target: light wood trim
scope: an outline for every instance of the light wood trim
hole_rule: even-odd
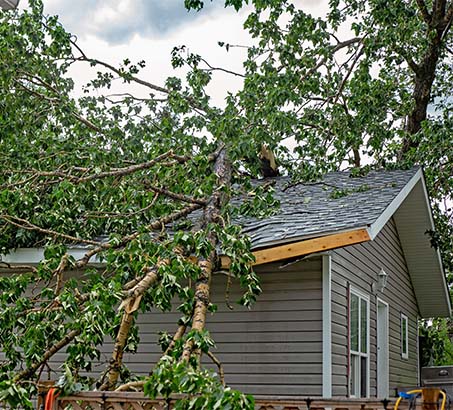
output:
[[[258,265],[286,259],[301,256],[333,249],[346,246],[360,243],[370,241],[371,239],[366,229],[358,229],[356,230],[315,238],[293,243],[269,248],[253,252],[256,261],[251,265]],[[229,257],[221,256],[221,264],[223,269],[229,268],[230,262]]]

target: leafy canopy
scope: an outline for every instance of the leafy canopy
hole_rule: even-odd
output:
[[[32,0],[30,9],[0,14],[0,195],[0,250],[2,254],[19,247],[44,247],[44,258],[35,266],[13,267],[1,262],[0,295],[0,344],[4,357],[0,363],[0,401],[27,406],[49,364],[58,352],[67,352],[61,387],[66,393],[82,388],[106,389],[143,387],[149,396],[183,393],[189,396],[178,405],[184,408],[253,408],[253,400],[224,386],[221,379],[200,367],[200,354],[212,356],[213,341],[205,327],[206,312],[217,309],[209,302],[210,284],[219,265],[218,250],[231,258],[230,274],[245,290],[240,303],[250,306],[261,291],[258,278],[251,269],[250,241],[232,221],[242,214],[264,215],[273,199],[267,189],[255,190],[249,179],[260,176],[259,151],[265,145],[275,152],[282,173],[290,173],[297,179],[314,179],[324,172],[351,166],[357,175],[374,166],[404,167],[423,163],[439,227],[431,234],[433,243],[441,249],[448,272],[452,272],[451,194],[452,190],[451,109],[451,64],[453,4],[445,0],[421,1],[331,0],[325,17],[314,17],[287,0],[255,0],[243,27],[254,37],[243,65],[243,87],[237,94],[228,94],[223,107],[214,107],[206,90],[217,71],[198,55],[178,46],[172,53],[172,65],[189,69],[185,78],[171,77],[161,86],[140,77],[145,61],[133,62],[126,57],[118,68],[86,54],[54,16],[45,16],[41,0]],[[163,354],[148,382],[130,373],[123,363],[123,353],[135,352],[140,341],[136,317],[153,309],[172,310],[172,301],[179,300],[178,332],[161,336]],[[84,64],[96,72],[80,96],[68,69]],[[99,375],[91,366],[98,357],[105,334],[116,340],[111,358]],[[147,93],[146,98],[114,92],[116,83],[140,85]],[[246,206],[238,206],[228,199],[237,196],[250,196]],[[186,8],[201,9],[203,1],[185,0]],[[224,5],[240,9],[245,2],[229,0]],[[230,53],[233,48],[226,42],[218,44]],[[81,251],[76,257],[69,250],[75,247]]]

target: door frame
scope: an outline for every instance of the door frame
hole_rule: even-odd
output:
[[[377,398],[389,398],[389,304],[381,299],[377,297],[376,308],[376,362],[377,376],[376,380],[377,386]]]

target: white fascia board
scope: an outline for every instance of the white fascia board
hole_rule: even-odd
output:
[[[379,233],[407,197],[414,187],[420,180],[423,181],[423,175],[421,167],[393,200],[387,207],[381,215],[377,218],[375,222],[368,227],[367,230],[372,241]]]
[[[332,398],[332,347],[331,324],[332,320],[331,309],[331,254],[323,254],[322,259],[322,398]]]
[[[44,248],[18,248],[5,255],[0,255],[0,262],[4,262],[14,267],[14,265],[36,265],[45,259],[44,254]],[[84,248],[69,248],[67,253],[76,260],[82,259],[89,250],[90,249]],[[92,265],[96,265],[101,263],[96,255],[89,264]]]

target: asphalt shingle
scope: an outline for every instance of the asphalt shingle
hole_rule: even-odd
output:
[[[373,171],[362,177],[351,177],[350,172],[335,172],[326,174],[322,180],[317,182],[292,184],[290,177],[283,177],[271,178],[274,182],[275,197],[280,203],[280,208],[276,214],[259,220],[255,218],[241,218],[236,222],[243,227],[243,232],[250,236],[254,249],[265,247],[279,243],[286,243],[312,237],[320,236],[346,230],[370,226],[385,210],[418,170],[416,167],[408,170],[385,170]]]

